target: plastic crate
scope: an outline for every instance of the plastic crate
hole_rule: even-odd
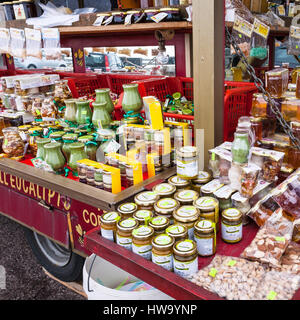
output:
[[[73,97],[73,98],[77,98],[85,96],[92,96],[95,94],[95,90],[101,88],[102,88],[101,83],[97,77],[96,75],[92,76],[91,75],[89,76],[83,76],[80,78],[66,78],[64,79],[68,80],[68,85],[72,93]]]

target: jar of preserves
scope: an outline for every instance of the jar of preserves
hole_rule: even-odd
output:
[[[188,235],[189,239],[194,240],[194,226],[195,222],[199,219],[200,215],[200,213],[199,209],[193,206],[182,206],[180,207],[174,211],[173,215],[174,219],[174,223],[177,224],[183,225],[187,228],[188,232]]]
[[[28,130],[29,136],[29,143],[30,151],[34,157],[36,156],[37,152],[37,145],[36,141],[38,138],[42,138],[43,134],[43,129],[39,127],[33,127]]]
[[[221,232],[222,239],[224,242],[231,243],[237,243],[242,240],[242,233],[243,227],[242,218],[242,214],[238,209],[234,208],[231,208],[226,210],[222,213]]]
[[[152,240],[154,232],[153,228],[149,226],[143,225],[138,227],[132,231],[132,251],[137,254],[148,260],[151,260],[152,250]]]
[[[117,228],[117,224],[120,220],[121,219],[120,215],[116,212],[109,212],[100,216],[100,226],[101,236],[109,240],[114,241],[115,241],[116,237]]]
[[[53,142],[57,142],[61,144],[62,147],[63,143],[63,137],[65,134],[65,132],[63,131],[56,131],[51,133],[50,133],[49,137],[52,141]]]
[[[149,225],[150,226],[154,229],[154,235],[158,235],[164,233],[167,228],[170,224],[170,220],[167,217],[163,216],[155,216],[150,220]]]
[[[290,123],[292,131],[295,137],[300,140],[300,122],[296,121],[294,121]],[[290,141],[290,145],[292,145],[292,141]]]
[[[292,121],[297,121],[297,117],[299,114],[298,110],[299,100],[293,97],[291,98],[287,98],[282,101],[281,110],[283,116],[285,120],[289,122]]]
[[[153,212],[149,210],[138,210],[133,214],[133,218],[137,220],[138,221],[140,225],[148,225],[150,221],[153,217]]]
[[[232,206],[237,209],[242,213],[242,221],[243,225],[247,225],[250,221],[248,216],[247,215],[248,212],[250,211],[251,207],[249,200],[249,199],[246,198],[241,196],[239,192],[237,192],[232,195]]]
[[[215,254],[216,250],[216,230],[215,226],[213,222],[209,220],[200,220],[202,221],[196,222],[194,228],[194,232],[195,240],[197,244],[197,250],[199,255],[203,257],[211,256],[211,255]]]
[[[179,149],[177,152],[176,162],[177,166],[177,175],[182,178],[188,180],[192,180],[197,178],[199,170],[198,169],[198,155],[197,148],[195,147],[186,146]]]
[[[159,200],[159,195],[158,195],[153,192],[149,191],[145,191],[140,193],[135,196],[134,201],[139,207],[139,209],[146,210],[153,210],[153,207],[155,203]]]
[[[112,192],[112,173],[108,171],[104,170],[102,171],[103,183],[103,187],[104,191],[111,192]]]
[[[88,164],[86,174],[86,184],[92,186],[94,186],[95,182],[94,174],[95,172],[95,168],[93,166],[89,166]]]
[[[174,194],[176,190],[176,187],[168,183],[162,183],[153,187],[152,191],[160,196],[160,198],[168,198],[173,197]]]
[[[95,187],[99,189],[103,189],[103,169],[99,168],[96,168],[94,176],[95,180]]]
[[[78,137],[77,134],[71,133],[67,133],[62,136],[63,145],[62,147],[62,151],[65,157],[67,162],[69,161],[70,153],[70,145],[73,143],[78,141]]]
[[[76,104],[76,100],[74,99],[67,99],[63,102],[65,102],[66,107],[64,115],[64,120],[66,120],[72,122],[76,122],[76,109],[77,111]]]
[[[51,139],[47,138],[37,138],[36,142],[37,146],[37,152],[36,157],[38,157],[42,159],[43,160],[45,160],[45,151],[44,146],[49,143],[51,143]]]
[[[174,238],[175,242],[182,240],[188,239],[189,238],[187,226],[180,224],[175,224],[170,226],[165,230],[166,234],[167,234],[173,238]]]
[[[86,184],[87,182],[87,167],[88,167],[87,165],[82,163],[78,163],[77,165],[77,169],[79,180],[79,182],[84,183]]]
[[[173,252],[174,256],[173,263],[174,273],[180,276],[187,278],[193,275],[198,272],[198,260],[197,245],[193,240],[189,240],[185,239],[187,240],[182,240],[175,243],[173,247]]]
[[[199,193],[193,190],[182,190],[175,193],[174,198],[175,199],[182,205],[192,205],[195,199],[199,198]]]
[[[138,210],[138,208],[137,204],[132,202],[133,203],[124,203],[118,206],[117,210],[121,216],[122,219],[126,219],[132,217],[134,213]]]
[[[141,10],[131,10],[126,12],[126,16],[125,20],[127,23],[128,24],[132,24],[146,22],[146,14]]]
[[[179,206],[179,202],[176,200],[172,198],[164,198],[159,200],[154,204],[154,208],[156,215],[164,216],[168,218],[170,220],[170,224],[173,224],[174,222],[173,217],[173,213]]]
[[[254,117],[265,117],[267,113],[267,103],[263,97],[262,94],[253,94],[252,104],[251,115]]]
[[[136,228],[138,227],[138,222],[133,218],[129,218],[122,220],[118,221],[117,225],[116,242],[119,245],[126,249],[131,251],[132,249],[132,231]]]
[[[219,229],[219,204],[218,200],[212,197],[202,197],[194,201],[193,205],[200,210],[200,219],[203,220],[209,220],[216,224],[216,231],[220,230]]]
[[[190,185],[190,181],[188,180],[183,179],[176,175],[176,176],[171,177],[168,179],[168,183],[176,187],[176,191],[185,190],[187,190],[188,189]]]
[[[3,135],[3,139],[2,148],[3,152],[9,156],[10,157],[18,157],[23,156],[25,146],[23,141],[19,134],[18,129],[17,127],[7,127],[9,128],[4,128],[2,129]]]
[[[84,160],[82,159],[87,159],[87,156],[85,152],[84,151],[84,145],[81,143],[77,142],[70,144],[70,155],[68,163],[67,163],[69,167],[73,170],[77,170],[77,161]]]
[[[197,178],[192,180],[191,183],[191,187],[192,189],[200,194],[201,190],[201,186],[205,185],[206,184],[211,181],[211,175],[207,172],[203,171],[199,171],[198,176]]]
[[[278,69],[271,70],[265,73],[265,82],[266,91],[274,98],[281,98],[287,90],[288,89],[289,75],[289,70],[284,68],[276,68]]]
[[[169,271],[173,271],[173,251],[174,239],[170,236],[166,234],[163,233],[154,237],[152,241],[152,262],[160,266]]]
[[[284,153],[283,163],[288,163],[289,161],[289,150],[290,146],[289,142],[283,141],[277,141],[274,143],[274,147],[273,150],[276,151]]]

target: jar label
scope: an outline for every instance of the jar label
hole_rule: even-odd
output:
[[[152,246],[150,245],[137,245],[133,243],[132,244],[132,251],[137,254],[148,260],[152,259],[151,258],[151,254]]]
[[[242,223],[236,226],[231,226],[227,225],[222,222],[221,225],[222,239],[224,239],[226,241],[239,241],[241,238],[242,240]]]
[[[155,187],[155,191],[153,192],[160,193],[165,193],[169,192],[173,190],[173,187],[170,185],[166,184],[163,184],[159,185]]]
[[[153,253],[152,254],[152,262],[160,266],[169,271],[172,271],[173,269],[173,255],[171,254],[164,256],[157,255]]]
[[[145,192],[143,193],[138,195],[137,198],[139,200],[143,200],[148,201],[155,200],[157,196],[154,192]]]
[[[124,220],[120,222],[120,226],[127,228],[131,228],[135,226],[136,224],[136,220],[132,219],[129,218],[129,219]]]
[[[181,184],[186,183],[186,180],[183,179],[177,176],[174,176],[170,181],[176,184]]]
[[[114,241],[114,234],[113,230],[106,230],[102,228],[101,229],[101,236],[105,238],[106,239],[113,241]]]
[[[168,14],[163,12],[157,14],[156,15],[151,17],[151,18],[154,22],[158,23],[160,22],[168,16]]]
[[[129,250],[132,250],[132,238],[130,237],[122,237],[117,234],[116,236],[116,240],[117,244]]]
[[[210,174],[209,173],[204,171],[200,171],[198,174],[198,178],[196,179],[206,179],[210,177]]]
[[[213,198],[205,197],[201,197],[203,198],[199,198],[196,202],[196,205],[202,208],[202,209],[208,207],[216,206],[217,204],[216,200]]]
[[[137,216],[135,217],[142,218],[147,218],[151,216],[151,212],[150,212],[147,210],[140,210],[138,211],[137,211],[135,215]]]
[[[152,230],[150,227],[144,226],[142,226],[138,228],[133,231],[133,235],[140,236],[145,236],[151,234]]]
[[[240,214],[239,210],[238,210],[234,208],[229,208],[231,209],[227,209],[224,213],[224,215],[228,216],[229,217],[236,217],[240,215]]]
[[[213,227],[213,225],[211,221],[205,220],[201,220],[203,221],[198,222],[197,227],[204,229],[209,229]]]
[[[108,221],[118,221],[120,219],[120,215],[119,217],[118,213],[114,212],[108,212],[110,213],[105,213],[107,214],[103,215],[103,220]]]
[[[159,201],[158,201],[157,205],[159,208],[168,209],[175,207],[176,207],[177,203],[175,199],[171,199],[172,198],[168,199],[163,199]]]
[[[167,219],[165,217],[157,216],[159,217],[154,217],[151,221],[151,222],[153,225],[158,226],[163,225],[167,223]]]
[[[195,236],[195,240],[197,244],[197,250],[199,255],[202,256],[209,256],[213,254],[214,243],[214,239],[212,238],[206,239],[208,238],[199,238],[196,234]]]
[[[186,200],[193,199],[193,197],[197,194],[191,190],[187,190],[180,192],[178,195],[179,198]]]
[[[189,262],[185,262],[177,261],[175,258],[173,259],[174,273],[180,276],[184,277],[188,277],[198,272],[198,261],[197,256],[195,259]]]
[[[189,217],[193,216],[197,214],[197,209],[195,207],[191,206],[185,206],[181,207],[181,208],[177,210],[177,214],[181,216],[182,217]]]
[[[172,243],[172,238],[170,236],[166,235],[159,235],[161,236],[157,236],[155,239],[155,243],[159,245],[168,245]]]
[[[124,204],[120,206],[120,210],[125,211],[131,211],[135,209],[137,207],[135,203],[127,203],[125,204]]]
[[[181,225],[174,225],[172,226],[167,228],[166,232],[169,233],[176,235],[179,234],[183,233],[185,230],[185,228]]]
[[[178,251],[187,252],[193,249],[194,248],[193,243],[191,240],[186,240],[179,242],[176,246],[176,248]]]
[[[176,163],[177,165],[177,174],[184,177],[191,178],[198,176],[198,162],[197,160],[188,162],[186,161],[181,161],[177,159]]]

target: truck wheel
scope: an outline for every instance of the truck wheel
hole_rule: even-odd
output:
[[[41,265],[51,274],[60,280],[68,282],[76,281],[82,277],[82,271],[84,263],[84,258],[61,246],[47,238],[25,227],[25,235],[28,242],[34,254]]]

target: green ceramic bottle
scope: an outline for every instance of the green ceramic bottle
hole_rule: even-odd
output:
[[[114,105],[110,95],[110,89],[106,88],[102,88],[104,89],[97,89],[95,90],[96,96],[95,102],[98,104],[101,103],[107,103],[106,108],[110,116],[114,110]]]
[[[233,162],[240,163],[240,164],[247,163],[248,161],[248,157],[250,150],[250,146],[249,137],[247,133],[235,133],[234,136],[234,140],[232,146],[232,158]]]
[[[84,144],[84,150],[89,160],[96,161],[96,154],[98,147],[98,143],[94,141],[93,142],[94,138],[92,135],[86,135],[78,138],[78,142],[80,142]]]
[[[67,162],[69,161],[70,153],[70,147],[73,143],[77,142],[78,138],[78,135],[73,133],[69,133],[67,134],[66,134],[62,137],[63,141],[62,151],[64,155]]]
[[[64,119],[68,121],[75,122],[76,120],[76,111],[77,109],[76,104],[76,100],[74,99],[68,99],[64,101],[66,102],[65,103],[66,107],[64,115]]]
[[[36,157],[40,157],[43,160],[45,160],[45,153],[44,146],[49,143],[51,143],[51,139],[49,138],[39,138],[36,140],[37,146],[37,152]]]
[[[61,171],[63,168],[65,164],[65,159],[61,150],[61,144],[56,142],[51,142],[53,143],[49,143],[44,146],[45,154],[45,159],[46,163],[50,165],[53,169],[55,171]]]
[[[70,146],[70,156],[69,160],[68,165],[72,170],[77,170],[77,161],[84,159],[87,159],[88,157],[84,150],[84,144],[79,142],[76,142],[71,145]]]
[[[138,90],[138,84],[125,84],[127,85],[123,85],[124,93],[122,104],[122,107],[125,113],[132,111],[134,115],[135,114],[139,113],[142,109],[143,105],[143,103],[142,99]]]
[[[94,102],[93,105],[94,111],[93,109],[93,114],[92,121],[95,127],[100,128],[102,124],[102,128],[108,128],[111,122],[111,117],[106,108],[107,104],[108,103],[98,103]],[[101,125],[99,125],[99,122],[101,122]]]
[[[76,108],[77,106],[76,115],[76,121],[79,125],[82,124],[87,124],[89,120],[90,122],[92,119],[92,113],[91,109],[89,105],[89,101],[76,101]]]

